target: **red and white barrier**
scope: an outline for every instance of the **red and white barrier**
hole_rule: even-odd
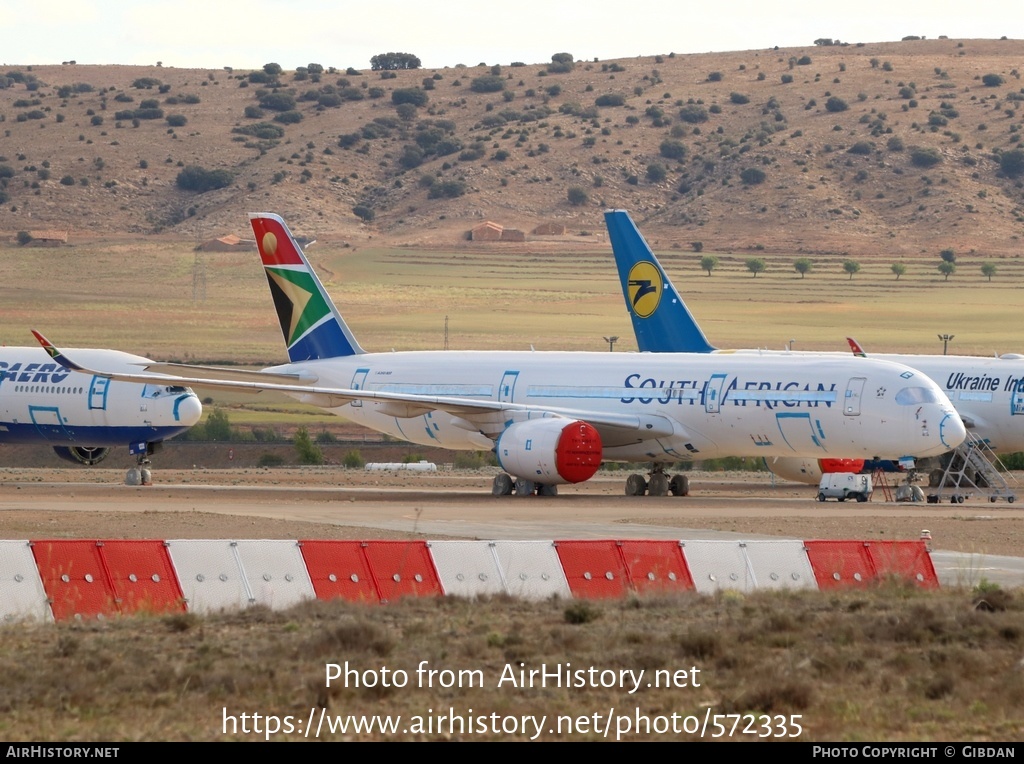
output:
[[[339,598],[354,602],[385,603],[401,597],[449,595],[471,597],[505,594],[528,599],[563,598],[604,598],[687,591],[710,594],[726,589],[829,589],[867,586],[895,578],[927,589],[940,586],[925,541],[673,541],[623,540],[497,541],[145,540],[0,540],[0,621],[109,617],[144,612],[215,612],[259,605],[282,610],[305,600]]]

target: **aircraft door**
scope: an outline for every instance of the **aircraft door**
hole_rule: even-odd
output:
[[[809,455],[819,453],[823,455],[828,452],[823,443],[825,437],[820,420],[816,419],[812,421],[810,413],[786,412],[778,412],[775,417],[781,434],[787,445],[796,452]]]
[[[351,388],[354,390],[362,390],[365,386],[365,381],[369,371],[369,368],[359,368],[354,374],[351,384]],[[355,408],[363,406],[363,401],[359,400],[353,400],[349,405]]]
[[[93,376],[89,390],[89,410],[106,410],[107,406],[107,395],[110,381],[107,377]]]
[[[860,377],[850,378],[845,394],[844,401],[844,415],[849,416],[859,416],[861,413],[861,401],[864,387],[866,382],[866,378]]]
[[[30,406],[29,411],[30,417],[37,430],[45,440],[57,442],[66,442],[74,440],[64,426],[62,418],[57,407]]]
[[[726,378],[726,374],[713,374],[706,386],[704,392],[704,402],[706,413],[719,413],[720,411],[722,392]]]
[[[1024,392],[1015,387],[1011,395],[1011,415],[1024,415]]]
[[[519,373],[518,371],[505,371],[499,387],[499,402],[509,403],[514,402],[515,388]]]

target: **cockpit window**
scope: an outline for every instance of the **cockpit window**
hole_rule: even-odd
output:
[[[939,398],[934,389],[921,387],[907,387],[899,391],[895,397],[896,404],[908,406],[939,402]]]

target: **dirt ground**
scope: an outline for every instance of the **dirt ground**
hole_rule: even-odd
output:
[[[613,523],[623,537],[637,537],[637,525],[679,528],[681,539],[692,529],[808,539],[898,540],[919,538],[923,529],[931,531],[934,548],[976,554],[1021,556],[1024,545],[1024,506],[972,496],[963,504],[886,503],[878,490],[870,503],[815,502],[813,487],[781,482],[774,486],[766,473],[690,473],[692,492],[688,497],[624,497],[624,473],[605,473],[581,486],[561,486],[558,498],[494,498],[489,492],[493,470],[424,472],[404,471],[378,472],[328,468],[157,470],[152,486],[126,487],[122,470],[8,468],[0,470],[0,538],[321,538],[325,539],[486,538],[488,526],[505,531],[560,519],[590,536],[597,523]],[[417,529],[419,518],[440,518],[450,523],[450,533],[425,533]],[[477,522],[460,533],[459,521]]]

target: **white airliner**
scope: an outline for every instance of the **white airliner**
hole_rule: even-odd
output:
[[[871,457],[895,448],[900,454],[938,454],[957,446],[965,436],[964,425],[936,384],[911,368],[889,362],[848,356],[817,359],[696,354],[636,354],[577,352],[436,351],[367,353],[359,346],[283,221],[272,213],[249,215],[288,350],[290,363],[253,372],[139,361],[132,372],[86,363],[49,347],[55,358],[70,368],[132,382],[279,391],[405,441],[454,449],[493,450],[505,472],[494,479],[493,494],[554,494],[556,485],[588,481],[603,461],[652,462],[654,494],[685,493],[685,480],[668,479],[663,466],[682,460],[729,455],[809,457],[823,452]]]
[[[108,377],[70,370],[53,360],[42,347],[1,347],[0,352],[0,444],[49,444],[62,459],[91,466],[105,459],[112,448],[126,446],[142,467],[164,440],[185,431],[199,420],[203,407],[192,391],[165,381],[139,384],[113,381]],[[75,354],[85,365],[121,370],[135,369],[144,358],[113,350],[75,349]]]
[[[872,354],[871,358],[897,362],[915,368],[936,382],[952,402],[968,429],[996,453],[1024,452],[1024,357],[1014,354],[996,358],[967,356]],[[652,353],[692,352],[705,353],[734,353],[738,351],[720,351],[710,344],[626,210],[608,210],[605,216],[622,288],[640,351]],[[850,457],[831,448],[829,455],[823,453],[811,458],[781,458],[768,460],[768,466],[773,472],[788,479],[817,484],[823,471],[845,471],[842,458],[829,460],[828,456]],[[773,356],[830,357],[838,354],[782,351],[745,350],[739,352]],[[889,460],[899,456],[891,449],[879,453]]]

